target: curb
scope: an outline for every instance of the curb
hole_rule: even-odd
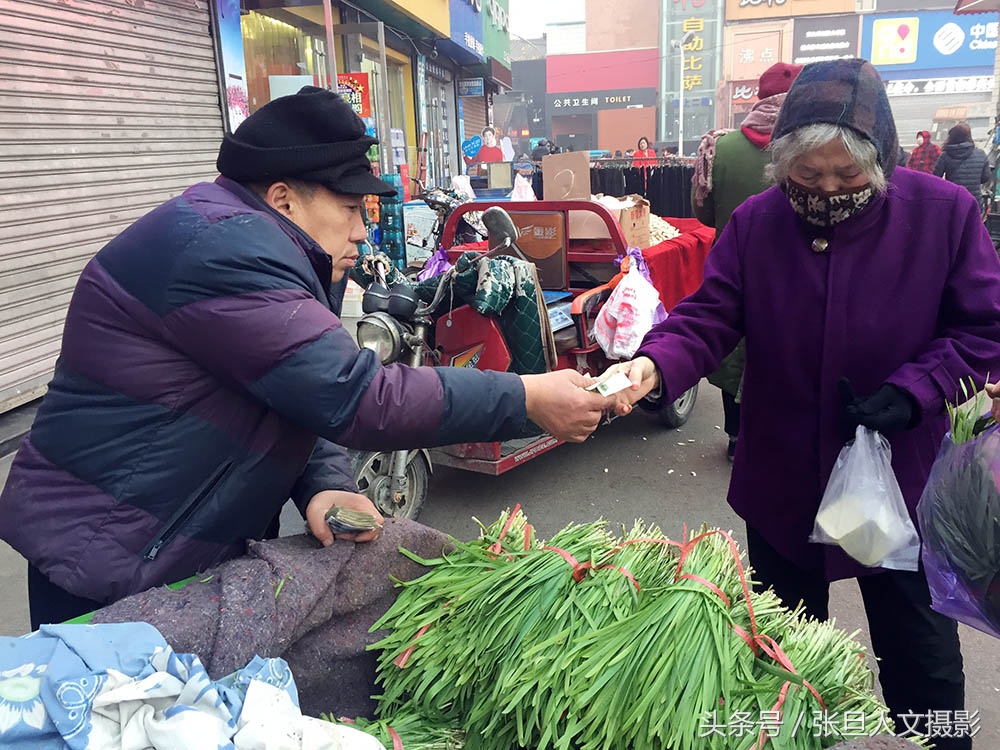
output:
[[[26,430],[18,434],[9,436],[0,440],[0,459],[4,458],[16,452],[28,431]]]
[[[5,458],[17,451],[23,439],[29,432],[33,423],[41,400],[35,400],[0,415],[0,458]]]

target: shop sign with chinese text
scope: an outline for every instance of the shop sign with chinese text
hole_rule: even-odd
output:
[[[453,79],[453,74],[450,69],[435,62],[428,60],[426,63],[426,70],[427,74],[445,82],[451,82]]]
[[[758,100],[758,81],[754,80],[748,80],[746,81],[730,81],[731,97],[732,104],[746,104],[751,105]]]
[[[494,58],[500,62],[509,69],[511,65],[510,48],[509,13],[509,0],[482,0],[483,10],[482,16],[484,56]]]
[[[860,16],[853,15],[801,18],[794,19],[792,63],[802,65],[810,63],[857,57],[859,52],[859,44]]]
[[[458,95],[461,97],[481,97],[485,95],[484,79],[480,77],[478,78],[458,79]]]
[[[807,15],[829,15],[855,12],[855,0],[726,0],[726,21],[773,19],[796,17]]]
[[[352,107],[360,117],[367,118],[371,116],[371,100],[368,73],[338,73],[338,92]]]
[[[994,76],[973,76],[969,77],[925,79],[906,79],[890,81],[886,83],[887,94],[891,97],[925,95],[936,95],[956,93],[991,93],[994,85]]]
[[[684,46],[683,70],[679,70],[681,64],[680,53],[674,47],[670,50],[668,68],[668,92],[664,92],[665,96],[674,96],[665,102],[668,107],[678,107],[673,111],[679,114],[679,96],[684,96],[686,108],[684,126],[686,133],[696,137],[714,126],[714,106],[719,68],[719,51],[715,43],[720,5],[724,0],[673,0],[670,6],[668,19],[678,38],[692,32],[692,40]],[[676,125],[668,118],[674,140],[676,137]],[[678,84],[682,90],[678,93]]]
[[[450,40],[465,52],[475,57],[481,62],[485,56],[483,33],[484,28],[483,13],[485,0],[450,0]]]
[[[631,107],[655,107],[657,102],[657,93],[655,89],[624,89],[612,91],[601,91],[564,93],[547,95],[547,107],[552,114],[582,114],[610,109],[623,109]]]
[[[729,54],[727,72],[727,80],[751,80],[756,81],[765,70],[777,62],[787,61],[786,46],[785,42],[788,22],[779,25],[771,24],[752,24],[728,27],[726,31],[726,48]]]

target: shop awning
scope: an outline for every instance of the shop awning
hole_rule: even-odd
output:
[[[953,13],[958,15],[988,13],[996,13],[1000,12],[1000,0],[957,0]]]

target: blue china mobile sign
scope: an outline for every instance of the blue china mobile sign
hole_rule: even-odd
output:
[[[864,16],[862,54],[874,64],[884,78],[915,78],[914,71],[932,72],[936,75],[991,75],[998,39],[998,23],[995,16],[957,16],[948,11],[926,11]]]
[[[484,60],[485,55],[483,29],[483,7],[486,0],[450,0],[450,20],[451,24],[450,39],[453,44],[461,49],[467,56],[480,62]]]

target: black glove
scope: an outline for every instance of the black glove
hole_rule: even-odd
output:
[[[838,389],[852,437],[857,426],[861,425],[886,435],[915,427],[919,419],[919,408],[912,396],[904,390],[892,384],[884,384],[872,394],[863,398],[857,397],[853,387],[847,378],[841,378],[838,382]]]

